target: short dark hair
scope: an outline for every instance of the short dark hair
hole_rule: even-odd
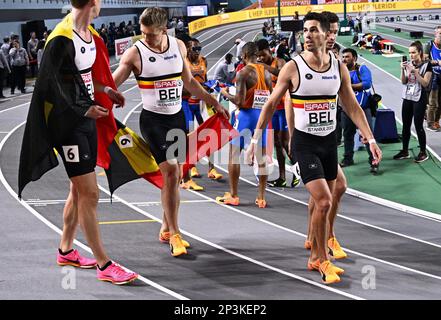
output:
[[[74,8],[79,9],[80,9],[86,6],[89,1],[90,0],[71,0],[71,3]]]
[[[257,56],[258,52],[258,50],[257,45],[253,42],[248,42],[243,46],[242,51],[242,53],[248,57]]]
[[[351,53],[353,57],[357,60],[358,56],[357,52],[354,49],[350,48],[345,48],[342,52],[342,54],[347,53]]]
[[[320,24],[321,29],[325,32],[328,32],[330,29],[330,25],[329,20],[325,17],[327,16],[320,14],[322,13],[314,12],[308,12],[305,16],[303,20],[304,24],[307,21],[312,21],[310,20],[318,21]]]
[[[8,43],[10,40],[10,38],[8,37],[4,37],[6,38],[3,38],[4,43]]]
[[[233,55],[231,53],[227,53],[225,56],[225,60],[226,58],[228,60],[233,58]]]
[[[256,41],[256,45],[258,49],[258,51],[266,50],[270,50],[270,46],[268,41],[265,39],[258,39],[260,40]]]
[[[339,53],[341,51],[341,47],[338,43],[334,43],[332,50],[333,49],[334,49],[338,51]]]
[[[321,14],[325,16],[331,25],[331,23],[339,23],[340,21],[338,16],[333,12],[327,11],[323,11]]]
[[[423,57],[423,46],[421,42],[419,41],[414,41],[416,42],[412,42],[409,47],[415,47],[419,53],[421,57],[422,59]]]

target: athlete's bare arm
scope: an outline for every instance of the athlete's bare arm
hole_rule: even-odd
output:
[[[285,95],[285,103],[284,108],[285,106],[285,111],[288,128],[288,129],[290,140],[290,142],[294,132],[295,117],[291,99],[289,90],[288,90]]]
[[[245,67],[245,68],[240,71],[237,76],[236,81],[236,93],[234,96],[229,93],[227,88],[222,89],[221,94],[223,95],[234,104],[239,108],[243,108],[245,103],[247,90],[248,86],[247,85],[247,79],[251,78],[250,73],[250,69]]]
[[[265,104],[262,109],[256,128],[256,132],[254,136],[255,139],[259,139],[263,129],[265,128],[272,117],[275,111],[277,106],[282,98],[286,93],[290,86],[294,87],[298,87],[298,74],[296,64],[293,62],[288,62],[282,69],[279,75],[277,83],[269,99]]]
[[[349,72],[347,68],[343,68],[340,66],[342,77],[342,81],[340,89],[338,93],[341,104],[343,110],[360,130],[363,137],[367,139],[368,141],[374,139],[373,135],[368,123],[365,115],[362,109],[358,103],[356,99],[355,95],[352,89],[351,84]],[[370,148],[374,158],[373,164],[378,164],[381,160],[382,154],[380,149],[376,143],[371,143]]]
[[[273,89],[272,78],[271,73],[265,70],[265,81],[266,85],[269,89],[269,90],[272,94]]]
[[[193,95],[211,105],[215,108],[216,112],[222,114],[225,118],[229,119],[229,115],[227,111],[223,108],[215,98],[207,92],[197,80],[195,80],[191,73],[189,66],[185,62],[185,58],[187,55],[187,50],[184,43],[180,40],[177,39],[178,45],[182,56],[184,60],[182,76],[182,79],[187,90]]]
[[[270,65],[269,65],[262,63],[263,66],[264,64],[265,70],[269,71],[272,75],[277,76],[279,75],[280,71],[286,63],[286,61],[282,59],[278,58],[276,58],[277,62],[277,67],[275,68]]]
[[[113,78],[117,87],[124,83],[129,77],[132,71],[137,75],[141,73],[141,61],[139,53],[137,47],[133,46],[126,51],[123,55],[121,59],[118,67],[113,73]]]
[[[94,90],[96,92],[103,92],[107,91],[106,93],[112,102],[118,106],[123,107],[125,104],[125,99],[122,93],[113,89],[109,87],[107,88],[109,89],[105,90],[106,86],[102,84],[94,79],[93,78]]]

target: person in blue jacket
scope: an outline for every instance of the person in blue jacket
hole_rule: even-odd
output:
[[[372,77],[371,72],[366,65],[361,65],[357,64],[357,60],[358,56],[356,51],[351,48],[347,48],[342,51],[342,62],[346,65],[350,72],[351,84],[358,102],[362,108],[366,116],[368,122],[372,131],[372,114],[369,105],[369,98],[371,94],[370,90],[372,86]],[[342,113],[342,123],[344,139],[344,157],[340,164],[343,168],[354,164],[353,155],[354,157],[354,137],[357,129],[355,125],[345,113]],[[366,149],[369,156],[370,172],[373,174],[377,174],[379,169],[378,165],[372,164],[373,157],[368,146]]]

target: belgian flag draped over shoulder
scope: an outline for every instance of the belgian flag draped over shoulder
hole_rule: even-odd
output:
[[[116,122],[112,111],[113,103],[104,93],[95,92],[96,101],[92,101],[85,86],[82,78],[75,64],[75,50],[73,40],[73,17],[69,14],[58,24],[49,37],[47,41],[27,118],[20,157],[18,186],[20,199],[24,188],[29,182],[39,180],[43,174],[60,164],[53,147],[61,144],[77,125],[84,119],[84,115],[92,105],[99,104],[109,110],[109,116],[101,119],[97,120],[98,148],[98,157],[97,164],[105,169],[108,177],[111,192],[123,184],[136,178],[143,177],[158,187],[162,188],[162,177],[158,167],[145,142],[128,128]],[[89,28],[94,38],[97,50],[96,60],[92,70],[93,78],[104,85],[116,89],[110,69],[107,48],[99,35],[91,26]]]

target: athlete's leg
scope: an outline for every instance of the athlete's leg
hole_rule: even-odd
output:
[[[314,208],[315,204],[313,199],[311,195],[308,202],[308,226],[307,241],[312,242],[312,231],[311,233],[312,227],[312,215],[314,211]],[[305,247],[310,248],[311,244],[312,243],[306,244],[308,243],[305,243]]]
[[[311,195],[315,204],[312,216],[312,227],[311,231],[312,237],[311,261],[315,261],[318,259],[322,262],[329,260],[327,252],[326,237],[326,229],[327,217],[332,204],[332,190],[335,184],[335,181],[328,182],[324,179],[311,180],[305,185]]]
[[[276,151],[276,155],[279,166],[279,179],[281,179],[286,180],[285,163],[285,156],[283,151],[285,147],[283,142],[283,132],[274,130],[274,143]]]
[[[63,215],[63,231],[61,240],[59,248],[64,252],[67,252],[73,248],[73,243],[76,233],[77,227],[79,222],[78,215],[78,192],[73,183],[71,181],[69,195],[64,208]]]
[[[256,158],[258,162],[259,172],[258,176],[259,180],[258,193],[257,199],[261,200],[265,200],[265,192],[268,175],[267,171],[266,156],[266,147],[264,147],[260,148],[261,151],[256,152]]]
[[[233,197],[237,197],[238,195],[238,186],[240,174],[240,147],[232,144],[230,144],[229,160],[228,169],[229,176],[230,192]]]
[[[102,267],[110,260],[105,251],[101,239],[96,212],[99,196],[99,192],[95,172],[71,178],[73,186],[73,190],[77,190],[78,198],[78,220],[84,232],[87,241],[90,246],[99,266]]]
[[[328,220],[329,221],[328,226],[328,238],[336,238],[335,234],[334,225],[338,210],[340,202],[342,197],[346,191],[347,187],[347,183],[346,178],[340,166],[338,166],[338,172],[334,191],[332,194],[332,205],[329,213]]]
[[[179,166],[176,161],[176,163],[172,163],[168,161],[164,161],[159,165],[163,178],[164,183],[163,187],[161,191],[161,199],[163,207],[165,220],[164,221],[171,235],[177,234],[181,233],[178,227],[178,215],[180,198],[179,189],[179,185],[180,171]],[[162,228],[165,228],[164,224]]]

